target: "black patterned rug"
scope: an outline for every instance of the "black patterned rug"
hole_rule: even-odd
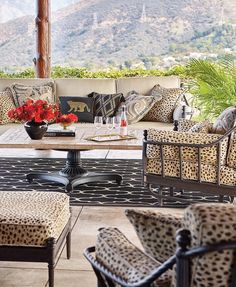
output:
[[[147,188],[142,186],[141,181],[141,160],[109,159],[82,159],[83,167],[90,171],[98,171],[102,172],[111,171],[117,172],[123,176],[123,183],[119,186],[113,182],[105,182],[86,184],[75,187],[73,193],[70,193],[71,205],[86,205],[95,206],[99,205],[110,206],[156,207],[160,206],[160,200],[155,196],[158,192],[158,187],[154,188],[152,193]],[[27,173],[36,171],[49,172],[54,172],[60,170],[65,163],[65,159],[45,158],[0,158],[0,191],[57,191],[64,192],[64,185],[56,184],[50,182],[36,181],[30,184],[26,181],[25,177]],[[199,192],[186,191],[182,194],[176,191],[174,199],[163,199],[163,207],[184,207],[192,202],[200,202],[217,201],[219,197],[206,195]],[[164,194],[168,195],[168,189],[164,189]]]

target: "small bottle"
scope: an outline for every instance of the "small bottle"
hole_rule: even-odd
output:
[[[120,128],[120,136],[123,137],[127,136],[128,134],[128,123],[126,113],[126,108],[124,104],[122,107],[121,119]]]

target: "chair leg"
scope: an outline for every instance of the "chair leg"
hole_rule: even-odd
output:
[[[160,206],[163,206],[163,186],[160,186],[159,189],[159,193],[160,197],[159,200]]]
[[[234,201],[234,196],[229,196],[230,202],[231,203],[235,202]]]
[[[224,195],[219,195],[219,202],[223,202],[224,198]]]
[[[70,259],[71,255],[71,231],[67,234],[66,241],[66,253],[67,259]]]
[[[54,274],[55,264],[48,264],[48,269],[49,283],[49,287],[54,287]]]
[[[173,197],[174,195],[174,188],[172,187],[170,187],[170,196]]]

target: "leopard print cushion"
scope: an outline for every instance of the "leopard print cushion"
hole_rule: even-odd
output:
[[[209,203],[205,204],[194,204],[185,209],[183,223],[184,227],[190,230],[192,239],[191,246],[196,247],[200,245],[204,245],[232,240],[236,240],[236,206],[228,204],[218,203]],[[210,253],[198,258],[193,262],[192,271],[192,278],[191,287],[206,287],[213,286],[222,287],[231,286],[229,270],[233,261],[233,256],[232,251],[228,250],[221,252],[216,252]]]
[[[0,94],[0,124],[5,124],[13,122],[8,116],[7,114],[10,110],[15,108],[15,105],[13,101],[11,93],[9,91],[5,91],[1,93]]]
[[[69,203],[69,197],[66,195],[61,193],[43,192],[7,192],[1,191],[0,196],[0,245],[29,246],[41,246],[45,245],[47,239],[51,237],[57,239],[60,235],[66,224],[70,216]]]
[[[213,125],[211,124],[209,120],[207,120],[197,123],[188,130],[188,132],[192,132],[203,133],[208,134],[212,128]]]
[[[207,144],[217,140],[222,137],[220,135],[206,134],[198,133],[194,133],[190,134],[185,132],[165,131],[162,131],[154,129],[148,129],[148,140],[152,140],[160,142],[180,143],[191,144]],[[216,165],[217,163],[217,148],[218,147],[214,146],[209,147],[201,148],[201,163],[211,164]],[[163,148],[164,160],[179,160],[179,147],[175,146],[170,146],[164,145]],[[198,157],[198,153],[197,148],[193,147],[182,147],[182,161],[197,161]],[[147,145],[147,158],[153,158],[160,159],[160,146],[154,145]],[[221,150],[221,164],[224,165],[226,161],[228,142],[228,137],[222,141]]]
[[[147,276],[155,269],[160,266],[160,263],[154,259],[144,253],[130,242],[117,228],[110,227],[101,229],[97,237],[96,248],[96,259],[114,274],[115,274],[130,284],[136,283]],[[172,272],[168,271],[158,278],[152,286],[159,287],[169,287],[171,282]]]
[[[196,123],[197,125],[197,122],[192,120],[183,119],[179,119],[178,122],[178,131],[181,132],[188,132],[190,128],[192,128]]]
[[[186,162],[187,161],[182,161],[182,175],[183,179],[188,180],[198,180],[198,165],[190,161]],[[234,186],[236,186],[236,170],[225,166],[221,166],[220,173],[220,184]],[[201,169],[200,180],[204,182],[208,182],[215,183],[217,182],[217,167],[212,165],[202,164]],[[165,176],[176,177],[180,177],[180,164],[178,160],[166,160],[164,163],[164,172]],[[156,159],[147,159],[146,173],[152,173],[160,175],[162,171],[162,165],[160,160]]]
[[[143,119],[145,121],[164,122],[169,123],[173,122],[173,112],[182,93],[182,89],[178,88],[166,88],[162,87],[159,85],[155,85],[151,91],[149,95],[150,96],[158,97],[158,99],[161,98],[161,99],[157,101],[147,114]]]
[[[5,88],[5,91],[7,91],[11,93],[14,101],[15,106],[20,107],[18,106],[22,106],[27,99],[31,99],[36,100],[40,99],[48,101],[50,103],[55,103],[56,99],[55,92],[56,94],[55,88],[55,84],[53,81],[49,81],[37,86],[27,86],[22,84],[14,83],[8,87]]]
[[[165,261],[170,257],[174,255],[176,250],[176,241],[175,239],[177,230],[182,227],[182,214],[177,215],[163,213],[160,211],[149,211],[129,209],[125,212],[128,218],[134,227],[137,234],[146,253],[153,257],[157,260],[161,262]]]

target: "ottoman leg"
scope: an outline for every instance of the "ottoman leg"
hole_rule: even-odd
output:
[[[55,265],[53,264],[48,264],[48,269],[49,283],[49,287],[54,287],[54,271]]]
[[[66,253],[67,259],[70,259],[71,255],[71,233],[70,231],[67,235],[66,240]]]

